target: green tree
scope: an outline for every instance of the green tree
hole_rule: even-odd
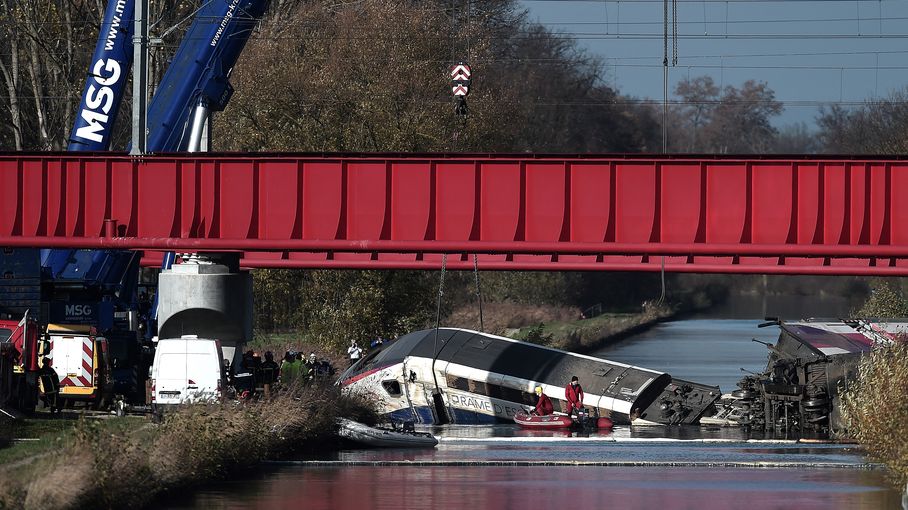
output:
[[[869,298],[857,313],[859,315],[864,317],[881,318],[903,318],[908,317],[908,301],[901,290],[893,284],[884,280],[878,280],[873,282]]]
[[[238,91],[220,121],[232,128],[220,131],[224,150],[383,151],[551,151],[556,152],[641,150],[652,137],[653,123],[638,121],[637,110],[603,82],[599,60],[586,56],[574,43],[527,22],[517,3],[505,0],[471,3],[469,14],[451,10],[448,2],[413,3],[400,0],[370,0],[341,4],[325,1],[301,2],[269,15],[256,38],[250,41],[241,61],[255,65],[238,65],[231,79]],[[474,78],[468,101],[470,114],[464,118],[455,116],[448,67],[461,60],[471,64]]]
[[[603,81],[600,61],[585,54],[573,42],[529,23],[515,1],[499,0],[471,4],[469,15],[445,2],[416,3],[397,0],[368,0],[352,3],[289,1],[269,13],[256,37],[250,41],[231,79],[238,91],[218,121],[231,129],[214,129],[221,136],[219,149],[254,151],[371,151],[394,152],[429,151],[636,151],[650,147],[656,127],[646,109],[638,108]],[[364,340],[374,334],[394,335],[434,323],[438,273],[395,273],[352,271],[321,271],[290,277],[284,273],[256,271],[257,324],[262,328],[303,328],[310,336],[337,344],[352,338]],[[580,276],[557,273],[482,273],[485,299],[529,303],[574,304],[580,295]],[[461,59],[471,64],[474,75],[467,118],[455,116],[447,67]],[[448,273],[443,309],[476,300],[472,273]]]

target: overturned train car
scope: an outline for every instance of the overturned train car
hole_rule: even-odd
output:
[[[534,386],[541,386],[552,400],[556,412],[568,410],[563,388],[574,374],[578,376],[585,391],[584,405],[595,415],[609,416],[617,423],[628,423],[632,417],[654,423],[693,424],[720,398],[719,388],[685,381],[673,381],[669,374],[464,329],[441,328],[419,331],[406,335],[369,354],[342,374],[339,381],[344,390],[365,395],[379,403],[380,412],[394,421],[413,421],[426,424],[511,422],[515,413],[535,403]]]
[[[763,372],[743,378],[738,384],[739,388],[731,393],[731,399],[720,402],[718,415],[735,416],[733,421],[725,424],[747,426],[756,430],[763,429],[767,432],[798,435],[804,437],[825,437],[847,435],[841,414],[841,393],[857,381],[860,356],[879,345],[883,345],[908,331],[908,323],[856,320],[834,320],[773,321],[760,326],[778,325],[781,331],[776,345],[767,345],[769,351],[767,367]],[[714,423],[713,418],[705,418],[703,423]]]

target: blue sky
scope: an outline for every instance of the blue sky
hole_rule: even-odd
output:
[[[740,87],[748,78],[766,82],[785,105],[785,112],[774,122],[778,127],[803,121],[812,129],[819,105],[837,103],[851,106],[870,98],[887,96],[890,92],[908,86],[908,0],[677,0],[678,38],[678,64],[669,69],[670,92],[678,80],[709,74],[719,84]],[[663,96],[663,0],[521,0],[531,19],[544,24],[551,30],[572,38],[591,53],[605,59],[607,81],[624,94],[661,100]]]

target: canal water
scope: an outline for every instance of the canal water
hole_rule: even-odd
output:
[[[214,484],[185,497],[165,502],[162,507],[180,509],[423,509],[453,509],[486,510],[546,508],[680,509],[903,509],[902,495],[888,486],[881,468],[868,462],[854,445],[808,444],[785,440],[753,440],[739,430],[727,428],[617,427],[612,432],[582,436],[559,432],[523,431],[509,425],[491,426],[449,426],[430,429],[441,441],[434,450],[346,450],[325,457],[270,464],[249,479]],[[640,335],[601,350],[597,356],[667,372],[677,377],[720,386],[725,393],[734,389],[744,370],[759,371],[767,364],[767,349],[750,338],[773,342],[778,334],[778,327],[756,328],[761,320],[751,319],[695,319],[664,323]]]

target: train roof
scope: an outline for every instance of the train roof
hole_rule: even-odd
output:
[[[434,358],[438,361],[461,365],[474,369],[562,387],[568,384],[571,376],[577,375],[586,391],[604,395],[623,394],[629,400],[634,400],[634,391],[652,382],[661,390],[671,381],[671,376],[665,373],[615,362],[590,356],[577,354],[471,330],[452,328],[440,328],[436,331],[432,329],[413,332],[387,344],[379,351],[371,353],[341,376],[341,380],[345,381],[375,370],[403,362],[408,357]]]

